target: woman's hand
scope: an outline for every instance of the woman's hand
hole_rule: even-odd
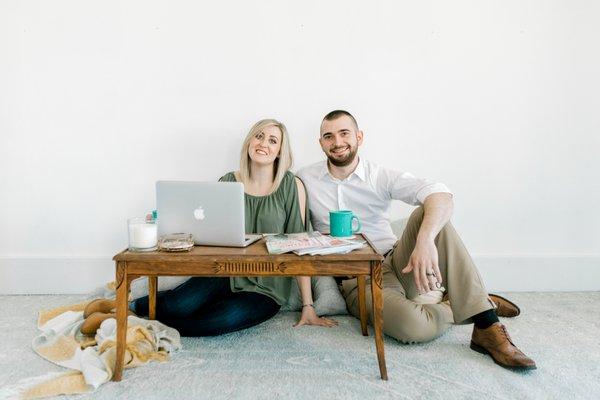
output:
[[[337,326],[338,322],[332,319],[318,317],[313,307],[309,305],[305,305],[302,309],[300,320],[293,327],[297,327],[305,325],[312,325],[330,327]]]

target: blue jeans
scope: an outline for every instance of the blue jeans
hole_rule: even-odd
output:
[[[265,295],[252,292],[231,292],[229,278],[214,278],[194,277],[174,289],[157,293],[156,319],[165,324],[178,330],[182,336],[215,336],[248,328],[259,324],[273,317],[279,311],[280,307],[277,302]],[[130,309],[138,315],[148,316],[148,295],[130,303]]]

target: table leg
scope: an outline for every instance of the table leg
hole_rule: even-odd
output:
[[[117,350],[113,379],[115,381],[121,381],[125,354],[128,307],[128,299],[130,278],[127,274],[126,262],[117,262],[116,280],[117,284],[116,297],[116,301],[117,305],[116,309],[117,325],[116,346]]]
[[[363,336],[368,336],[367,321],[366,297],[366,290],[365,275],[360,275],[357,277],[358,289],[359,312],[360,316],[361,328]]]
[[[149,298],[149,319],[153,320],[156,319],[156,304],[157,282],[157,276],[148,276]]]
[[[380,374],[382,380],[388,380],[385,359],[383,333],[383,308],[382,285],[382,277],[381,262],[375,261],[371,261],[371,283],[373,312],[373,323],[375,334],[375,338]]]

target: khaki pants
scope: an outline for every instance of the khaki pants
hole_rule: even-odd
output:
[[[425,342],[436,338],[446,331],[452,323],[469,323],[472,316],[481,312],[494,308],[475,265],[456,231],[450,223],[446,224],[435,239],[438,255],[439,268],[442,275],[443,285],[447,291],[451,303],[427,304],[419,304],[411,300],[419,295],[414,282],[413,273],[404,274],[400,271],[407,266],[411,254],[415,246],[418,232],[423,219],[423,208],[419,207],[411,215],[404,232],[382,264],[383,280],[383,332],[405,343]],[[358,303],[358,292],[356,278],[342,281],[342,293],[346,301],[348,309],[355,317],[360,318]],[[372,298],[367,294],[366,299],[369,320],[372,324]],[[367,277],[367,293],[370,292],[370,279]]]

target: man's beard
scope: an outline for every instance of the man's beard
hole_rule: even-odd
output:
[[[337,159],[332,156],[328,154],[328,156],[329,162],[335,166],[340,167],[344,167],[352,163],[357,153],[358,147],[358,146],[354,147],[350,146],[350,149],[348,153],[345,157],[341,159]]]

